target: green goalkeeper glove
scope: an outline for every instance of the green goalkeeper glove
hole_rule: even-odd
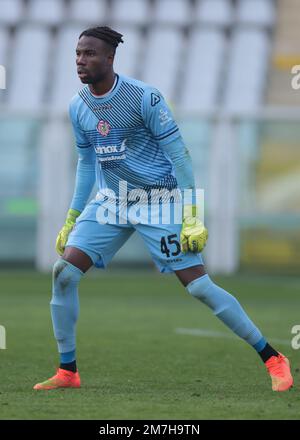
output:
[[[200,253],[205,246],[208,238],[208,232],[198,216],[197,215],[197,207],[194,205],[185,205],[183,211],[183,222],[180,239],[182,253],[186,253],[189,251],[196,253]]]
[[[56,250],[59,255],[63,255],[68,238],[69,235],[72,230],[73,229],[76,222],[77,217],[81,214],[79,211],[73,209],[69,209],[65,223],[58,235],[57,239],[56,240]]]

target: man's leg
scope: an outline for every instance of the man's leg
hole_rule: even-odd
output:
[[[82,276],[93,264],[91,258],[81,250],[74,247],[67,247],[62,257],[55,262],[53,269],[53,283],[52,298],[50,304],[54,335],[57,341],[58,349],[60,356],[60,367],[56,375],[42,383],[36,384],[34,389],[51,389],[61,387],[80,387],[80,379],[76,365],[76,327],[79,311],[78,285]]]
[[[203,264],[185,269],[175,271],[176,275],[191,295],[198,299],[208,306],[219,319],[235,333],[251,345],[259,354],[266,366],[271,376],[274,391],[284,391],[290,388],[293,384],[293,380],[290,372],[288,360],[269,345],[259,330],[250,319],[243,309],[238,301],[229,293],[215,284],[206,273]]]
[[[73,247],[67,247],[61,259],[57,260],[53,269],[53,293],[50,305],[54,333],[58,346],[58,350],[60,354],[60,368],[73,372],[77,372],[76,364],[75,341],[76,325],[79,313],[79,308],[78,285],[82,276],[93,264],[91,258],[81,250]]]
[[[75,227],[68,237],[68,241],[63,256],[55,263],[53,271],[53,287],[51,303],[51,313],[55,337],[57,341],[60,358],[60,367],[56,376],[34,387],[36,389],[50,389],[65,386],[77,386],[80,381],[76,366],[75,337],[76,327],[79,311],[78,286],[83,274],[93,265],[99,268],[105,268],[109,263],[115,254],[129,238],[133,231],[131,225],[103,224],[97,222],[97,212],[99,208],[99,203],[91,202],[77,219]],[[71,378],[76,385],[69,384]]]

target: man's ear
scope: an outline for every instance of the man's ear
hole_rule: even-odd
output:
[[[114,52],[110,52],[108,55],[108,59],[111,65],[113,64],[114,60],[115,54]]]

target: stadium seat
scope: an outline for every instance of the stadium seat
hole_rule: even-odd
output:
[[[21,19],[23,15],[24,11],[24,5],[22,1],[23,0],[1,0],[0,7],[0,24],[14,25],[18,23]]]
[[[63,0],[29,0],[27,10],[27,14],[26,18],[30,21],[51,25],[56,25],[60,23],[63,19],[65,14],[65,5]]]
[[[98,0],[72,0],[70,4],[68,14],[68,18],[73,21],[87,22],[91,24],[96,24],[98,25],[104,23],[107,13],[107,4],[105,0],[100,1]]]
[[[5,70],[7,67],[8,44],[9,34],[5,27],[0,27],[0,66],[4,66]],[[6,91],[0,89],[0,105],[3,100],[5,96]],[[4,80],[0,81],[0,82],[3,87],[3,81]]]
[[[221,26],[227,26],[231,24],[233,19],[233,9],[232,4],[230,0],[197,0],[195,7],[194,18],[197,23],[205,24],[209,24]]]
[[[186,0],[156,0],[154,4],[154,11],[153,18],[155,23],[164,24],[171,24],[184,25],[188,24],[191,18],[191,13],[190,2]]]
[[[76,60],[76,48],[79,36],[82,31],[82,26],[69,25],[71,26],[63,26],[60,30],[57,37],[56,53],[52,60],[52,63],[55,67],[52,77],[50,96],[50,106],[52,110],[63,113],[68,112],[69,104],[71,99],[83,85],[80,81],[77,75]]]
[[[135,27],[121,26],[117,26],[117,31],[124,35],[123,36],[124,44],[119,44],[117,49],[115,58],[114,67],[115,71],[122,74],[135,77],[138,69],[140,57],[140,53],[143,44],[143,40],[141,32]]]
[[[208,169],[207,164],[209,163],[210,145],[212,140],[212,136],[214,128],[213,123],[203,118],[198,118],[197,116],[193,118],[188,117],[186,118],[178,119],[179,127],[185,143],[188,147],[193,163],[193,168],[197,171],[195,174],[196,188],[207,190],[208,178]]]
[[[148,0],[112,0],[111,9],[111,21],[114,23],[121,23],[128,24],[143,25],[148,23],[151,9]]]
[[[236,18],[239,23],[246,24],[255,24],[265,26],[272,26],[275,21],[275,6],[273,0],[239,0],[237,7],[237,13]]]
[[[48,62],[50,54],[51,39],[49,31],[45,27],[37,25],[33,26],[25,25],[18,29],[16,36],[15,47],[13,52],[12,67],[12,74],[9,80],[9,86],[7,91],[9,108],[20,110],[38,110],[42,104],[46,84],[49,82]],[[35,56],[30,56],[33,52]]]
[[[35,159],[35,154],[39,123],[35,119],[12,116],[13,117],[4,117],[0,118],[0,141],[1,149],[0,172],[0,183],[1,193],[6,196],[23,195],[28,191],[28,185],[30,178],[30,174],[33,172],[32,165]]]
[[[5,66],[7,66],[8,44],[9,34],[8,30],[4,27],[0,27],[0,65]]]
[[[146,58],[143,65],[142,79],[147,83],[149,83],[159,89],[166,99],[171,100],[175,97],[175,89],[178,71],[179,66],[184,43],[183,34],[175,28],[158,27],[154,26],[151,29],[148,42],[145,47]]]
[[[225,106],[226,110],[235,112],[250,111],[255,111],[263,101],[267,70],[269,60],[270,42],[267,32],[261,29],[239,29],[234,34],[228,64],[228,80],[224,83],[225,93]]]
[[[190,35],[189,43],[186,50],[188,51],[184,72],[181,83],[182,87],[180,101],[181,108],[186,111],[212,111],[218,103],[217,99],[221,77],[222,69],[224,65],[225,37],[221,30],[207,30],[200,28],[196,28]]]

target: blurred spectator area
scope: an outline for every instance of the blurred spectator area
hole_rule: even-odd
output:
[[[294,229],[299,219],[299,158],[300,144],[299,127],[300,92],[291,88],[291,66],[300,63],[300,0],[0,0],[0,64],[5,66],[7,73],[7,90],[0,90],[0,261],[30,261],[40,257],[47,248],[54,259],[53,243],[71,196],[76,158],[72,154],[73,141],[67,116],[69,101],[82,85],[76,75],[75,50],[79,34],[89,26],[108,25],[124,34],[124,43],[118,47],[115,60],[115,71],[148,82],[160,89],[175,112],[193,159],[197,184],[206,191],[206,219],[211,231],[207,262],[217,271],[224,269],[224,262],[231,261],[224,272],[234,270],[240,265],[284,265],[290,268],[292,260],[299,266],[300,257],[295,245],[300,236]],[[123,258],[130,260],[134,254],[141,256],[140,245],[136,244],[135,252],[124,251]],[[47,222],[48,243],[39,238],[46,235],[36,225]],[[231,210],[219,208],[228,193],[233,194],[227,204]],[[269,117],[259,116],[266,110],[275,110],[275,117]],[[222,230],[221,226],[227,224],[228,232]],[[220,242],[226,251],[220,253]],[[278,234],[282,240],[278,246]],[[47,258],[43,267],[49,265]]]
[[[2,95],[2,102],[12,109],[38,110],[45,106],[64,112],[70,99],[80,86],[75,67],[75,48],[80,32],[90,26],[107,24],[124,34],[124,44],[118,47],[116,59],[116,71],[155,84],[171,103],[187,111],[212,110],[224,104],[228,109],[254,109],[263,102],[267,86],[266,76],[272,49],[272,37],[275,31],[276,17],[276,2],[271,0],[0,0],[0,63],[8,67],[8,92]],[[285,0],[278,3],[294,2],[294,8],[299,10],[300,6],[298,1]],[[276,50],[280,51],[284,44],[277,43]],[[278,38],[287,38],[286,34],[278,34]],[[244,74],[251,71],[251,75]]]

